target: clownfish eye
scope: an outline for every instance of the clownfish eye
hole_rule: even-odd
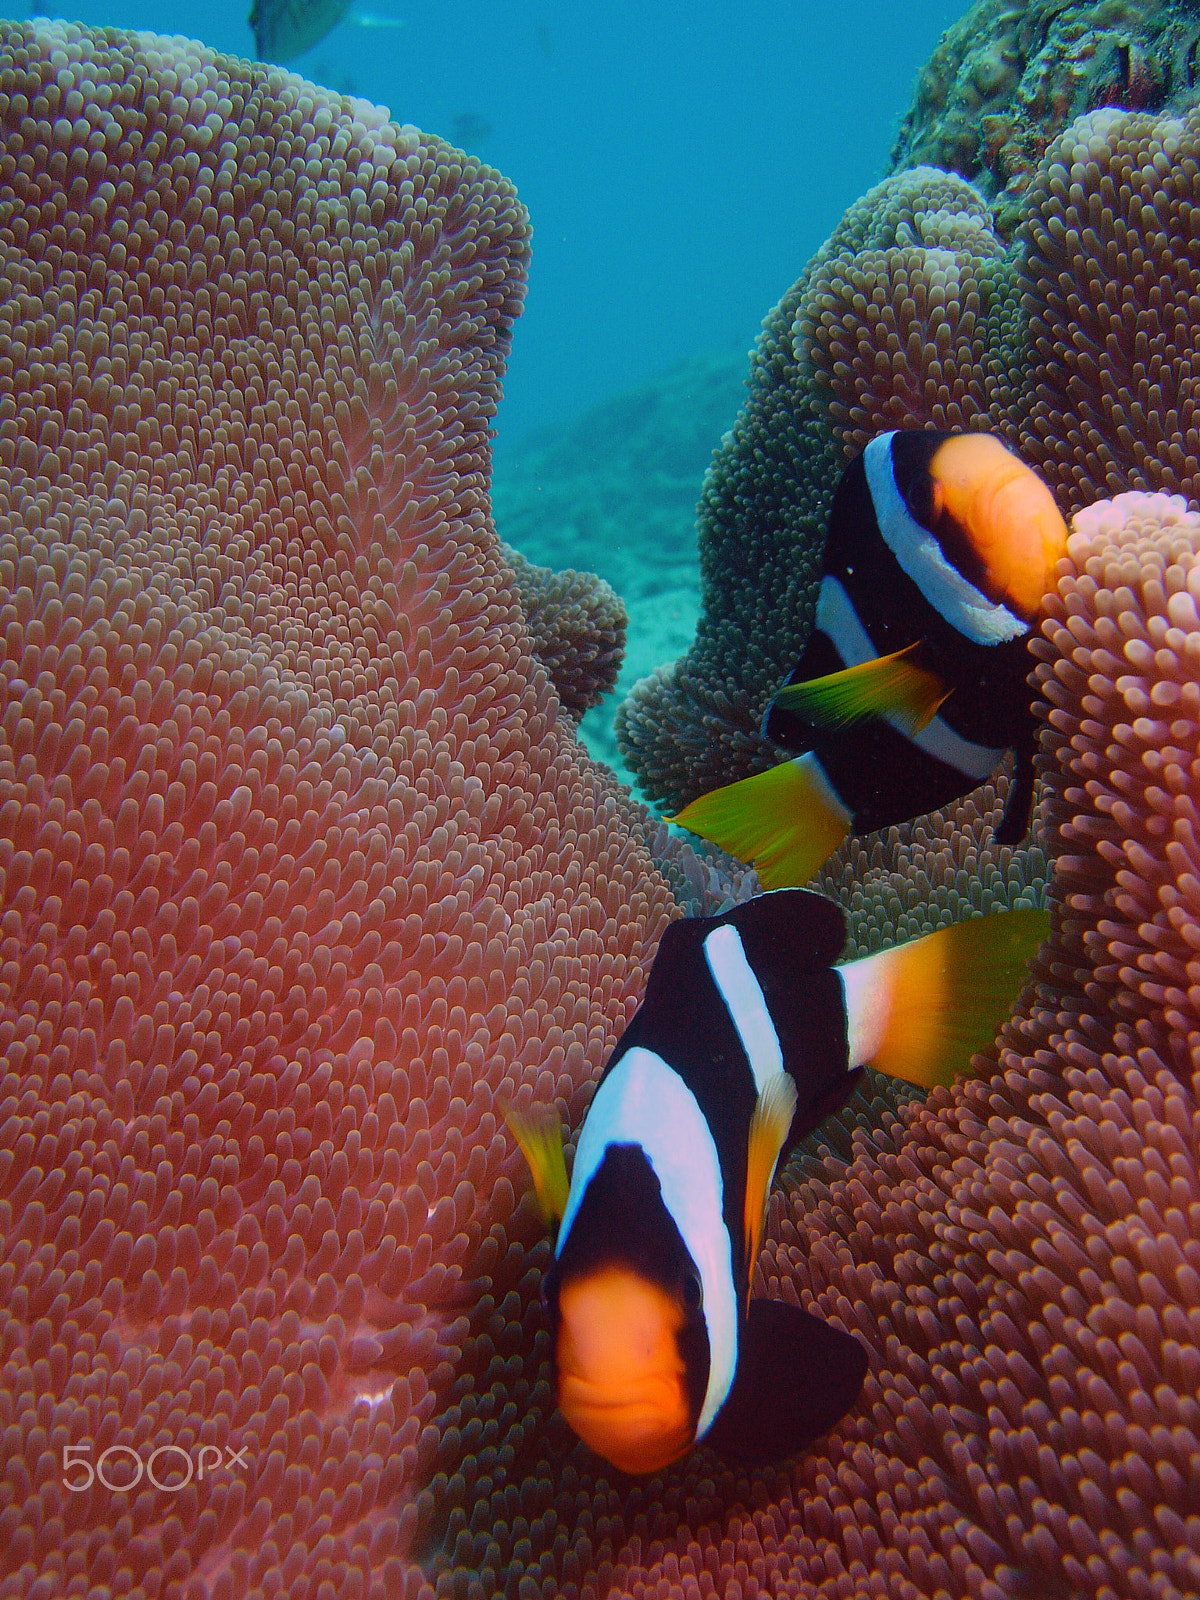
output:
[[[685,1274],[683,1285],[683,1294],[684,1302],[688,1309],[694,1311],[701,1308],[703,1296],[701,1283],[697,1274],[693,1270]]]

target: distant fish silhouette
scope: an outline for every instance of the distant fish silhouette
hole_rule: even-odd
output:
[[[454,117],[450,126],[451,140],[462,149],[477,149],[493,131],[492,126],[483,116],[471,111],[464,111]]]
[[[371,30],[390,30],[404,27],[403,19],[387,13],[350,9],[351,0],[254,0],[248,21],[254,31],[256,52],[259,58],[283,63],[314,47],[344,16],[352,25]]]
[[[248,20],[254,32],[256,54],[260,59],[283,63],[311,48],[339,22],[349,8],[350,0],[254,0]]]

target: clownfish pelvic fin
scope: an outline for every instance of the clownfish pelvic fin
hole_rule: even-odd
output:
[[[556,1231],[565,1213],[569,1189],[563,1149],[561,1121],[554,1113],[546,1111],[527,1116],[510,1105],[503,1106],[504,1119],[514,1136],[529,1167],[539,1208],[547,1228],[552,1234]]]
[[[762,1243],[768,1200],[780,1154],[789,1134],[798,1099],[796,1084],[787,1072],[778,1072],[768,1078],[761,1088],[749,1126],[744,1213],[744,1223],[748,1270],[747,1277],[747,1294]]]
[[[920,645],[919,639],[899,650],[825,676],[788,684],[776,694],[771,706],[798,713],[816,729],[829,730],[852,726],[872,718],[884,718],[910,736],[924,730],[952,690],[939,677],[918,665],[912,657]]]

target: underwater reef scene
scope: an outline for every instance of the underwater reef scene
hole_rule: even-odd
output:
[[[829,508],[840,471],[876,432],[902,426],[992,429],[1042,474],[1066,513],[1126,489],[1166,490],[1197,498],[1198,461],[1193,367],[1198,298],[1192,227],[1197,116],[1157,118],[1107,109],[1082,117],[1052,146],[1029,192],[1027,220],[1012,247],[1003,245],[980,192],[953,173],[920,167],[888,177],[850,209],[799,280],[767,318],[751,364],[749,400],[708,471],[698,514],[702,609],[695,640],[685,656],[638,683],[617,712],[617,741],[647,796],[677,810],[702,793],[774,764],[775,752],[759,731],[765,706],[800,654],[813,617]]]
[[[1200,1591],[1200,816],[1200,522],[1191,364],[1200,317],[1200,116],[1094,111],[1051,143],[1029,188],[1027,226],[1005,245],[967,182],[923,167],[894,177],[852,211],[763,329],[747,405],[704,488],[700,670],[636,701],[637,746],[661,793],[762,760],[753,708],[807,625],[824,512],[840,464],[872,431],[899,421],[994,426],[1044,472],[1073,518],[1069,551],[1036,648],[1041,785],[1033,836],[1016,852],[993,845],[1004,777],[945,813],[846,846],[821,879],[848,905],[857,950],[975,911],[1048,898],[1053,930],[985,1075],[898,1110],[866,1098],[787,1170],[772,1203],[757,1289],[811,1309],[862,1340],[871,1363],[860,1401],[833,1433],[784,1467],[735,1471],[702,1447],[662,1475],[628,1481],[589,1453],[555,1412],[540,1280],[550,1256],[502,1106],[554,1105],[576,1129],[605,1056],[631,1016],[667,919],[723,886],[583,752],[556,683],[584,705],[610,681],[622,615],[599,586],[515,572],[491,523],[489,434],[529,254],[529,223],[509,184],[475,161],[363,104],[189,43],[39,22],[0,29],[0,618],[4,643],[0,759],[0,1595],[607,1596],[1183,1597]]]

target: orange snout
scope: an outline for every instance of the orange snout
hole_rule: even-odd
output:
[[[655,1472],[681,1456],[694,1441],[685,1384],[685,1369],[676,1338],[684,1319],[682,1307],[660,1288],[627,1268],[611,1267],[565,1285],[559,1299],[560,1319],[557,1353],[560,1409],[575,1432],[596,1452],[629,1474]]]
[[[1057,560],[1066,552],[1067,527],[1048,488],[1038,475],[992,435],[967,433],[949,438],[935,454],[929,468],[941,505],[965,531],[986,569],[986,590],[992,598],[1006,602],[1027,621],[1034,619],[1055,581]]]

